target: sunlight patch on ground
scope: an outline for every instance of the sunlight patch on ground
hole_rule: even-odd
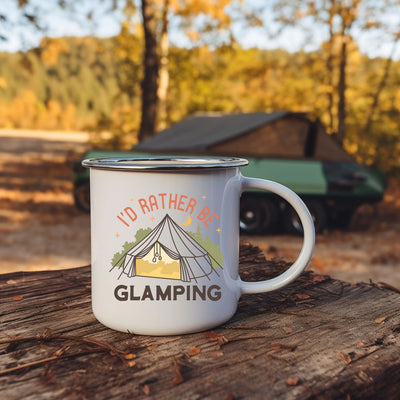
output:
[[[32,138],[43,139],[47,141],[60,141],[79,142],[84,143],[88,142],[89,138],[89,133],[85,132],[75,131],[68,132],[64,131],[51,131],[16,129],[0,129],[0,136],[15,138],[17,137],[24,138]]]

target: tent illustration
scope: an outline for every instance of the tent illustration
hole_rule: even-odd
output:
[[[125,273],[128,277],[141,276],[147,276],[160,278],[177,279],[187,282],[194,280],[197,282],[197,278],[207,277],[212,273],[218,274],[213,267],[209,253],[201,246],[187,233],[167,214],[155,228],[129,251],[124,256],[121,275]]]

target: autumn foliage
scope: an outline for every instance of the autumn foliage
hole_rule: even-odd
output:
[[[90,129],[100,145],[125,149],[136,143],[140,122],[143,37],[139,30],[125,25],[117,37],[102,39],[92,37],[76,38],[43,39],[40,47],[24,53],[0,53],[0,127],[7,128],[62,129],[67,130]],[[333,134],[338,127],[330,124],[331,116],[328,112],[330,96],[337,97],[333,86],[327,85],[326,55],[324,45],[317,51],[292,53],[282,50],[245,49],[234,41],[230,44],[213,48],[203,45],[186,48],[173,46],[169,48],[168,62],[169,82],[165,121],[161,121],[167,126],[195,112],[245,112],[286,110],[311,112],[322,120]],[[370,127],[366,129],[367,118],[386,63],[384,58],[372,59],[361,53],[355,42],[348,43],[346,136],[344,146],[362,162],[377,164],[385,170],[390,171],[400,167],[399,115],[400,99],[398,88],[400,79],[400,61],[393,61],[385,86],[381,92]]]

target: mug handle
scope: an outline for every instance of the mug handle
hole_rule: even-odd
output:
[[[280,275],[274,278],[268,280],[256,282],[247,282],[239,279],[241,294],[259,293],[272,291],[280,288],[290,283],[300,275],[306,267],[311,258],[315,243],[315,232],[313,220],[309,211],[300,197],[291,190],[280,184],[272,181],[261,179],[241,177],[241,193],[246,189],[255,189],[269,191],[274,193],[285,199],[294,209],[297,213],[303,226],[303,231],[304,235],[302,249],[297,259],[289,269]]]

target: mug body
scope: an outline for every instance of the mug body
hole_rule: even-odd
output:
[[[227,321],[235,313],[240,293],[238,272],[239,221],[240,177],[239,166],[247,164],[245,159],[214,159],[210,158],[186,160],[161,158],[157,160],[84,160],[83,165],[90,167],[91,197],[92,303],[94,316],[106,326],[117,330],[136,334],[159,335],[184,334],[208,329]]]

